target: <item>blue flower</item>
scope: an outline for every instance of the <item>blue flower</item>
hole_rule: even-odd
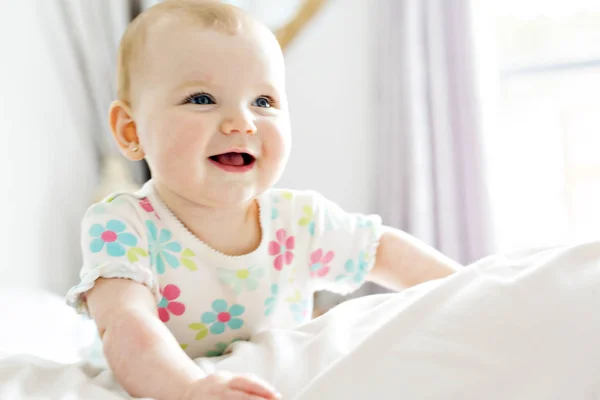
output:
[[[282,200],[292,200],[293,196],[293,193],[289,192],[282,192],[284,193],[273,195],[272,200],[273,205],[271,209],[271,219],[274,220],[278,218],[280,214],[280,210],[276,207],[281,203]]]
[[[137,237],[130,233],[125,232],[126,226],[123,222],[116,220],[111,220],[106,223],[106,227],[99,224],[94,224],[89,231],[90,236],[94,238],[90,244],[90,249],[93,253],[97,253],[103,250],[106,244],[106,250],[108,254],[113,257],[120,257],[126,255],[126,250],[124,246],[136,246],[137,242]]]
[[[291,311],[294,319],[298,323],[302,323],[311,318],[309,313],[310,309],[308,300],[302,300],[301,302],[295,303],[289,305]]]
[[[344,265],[346,273],[336,277],[336,280],[349,280],[353,283],[358,284],[362,283],[366,279],[368,272],[369,262],[369,258],[368,254],[364,251],[360,251],[360,252],[356,260],[348,259]]]
[[[372,220],[365,216],[361,215],[358,215],[360,216],[357,216],[357,220],[356,225],[357,223],[357,228],[372,228],[374,225]]]
[[[275,307],[278,299],[279,286],[276,284],[272,284],[271,289],[271,291],[272,297],[267,298],[264,303],[266,308],[265,312],[265,316],[269,316],[271,314]]]
[[[244,324],[243,319],[237,318],[245,313],[245,307],[239,304],[235,304],[229,307],[227,302],[221,298],[213,302],[212,306],[213,312],[205,312],[201,318],[202,323],[211,325],[210,330],[211,333],[216,335],[224,333],[227,326],[228,327],[233,330],[239,330]]]
[[[171,252],[181,252],[182,248],[178,242],[174,241],[170,241],[172,237],[172,233],[166,229],[160,229],[160,235],[153,221],[147,220],[146,225],[148,232],[149,251],[150,253],[152,265],[156,266],[157,274],[165,274],[165,262],[173,268],[179,267],[181,263],[179,258],[175,257]]]
[[[279,211],[276,207],[275,205],[276,205],[280,202],[280,198],[278,197],[274,197],[272,201],[275,204],[272,206],[271,213],[271,219],[274,220],[278,218],[279,216]]]
[[[294,295],[285,299],[289,304],[289,308],[295,321],[298,323],[302,323],[310,319],[311,315],[312,302],[309,299],[303,298],[302,293],[299,289],[296,289]]]

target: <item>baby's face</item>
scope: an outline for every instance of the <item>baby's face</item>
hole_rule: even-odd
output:
[[[191,25],[183,24],[152,33],[138,65],[140,72],[132,77],[134,112],[138,135],[156,184],[189,200],[208,206],[229,206],[248,201],[273,185],[279,177],[286,163],[291,143],[283,60],[279,46],[270,33],[261,27],[246,28],[235,36]]]

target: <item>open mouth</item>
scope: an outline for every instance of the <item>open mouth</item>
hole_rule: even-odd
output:
[[[208,158],[216,165],[228,171],[242,172],[250,169],[254,164],[256,160],[254,156],[248,153],[240,152],[230,152],[226,153],[215,155]]]

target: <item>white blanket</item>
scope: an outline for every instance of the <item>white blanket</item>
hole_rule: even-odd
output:
[[[197,362],[207,370],[225,369],[236,372],[254,372],[276,386],[286,399],[303,400],[332,399],[544,399],[600,399],[600,242],[566,248],[531,251],[513,255],[492,257],[469,267],[449,278],[421,285],[399,294],[373,296],[347,302],[320,318],[295,331],[270,331],[259,334],[249,343],[239,342],[231,355],[218,359],[201,359]],[[0,399],[126,399],[109,372],[92,370],[83,364],[61,365],[21,356],[0,360]]]

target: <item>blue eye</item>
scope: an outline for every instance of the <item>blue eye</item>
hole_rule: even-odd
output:
[[[212,97],[208,94],[202,93],[197,93],[199,94],[194,94],[189,96],[186,98],[185,103],[189,103],[197,105],[207,105],[216,104],[216,103]]]
[[[270,108],[272,105],[272,100],[268,98],[263,96],[258,98],[254,101],[253,106],[259,107],[262,108]]]

